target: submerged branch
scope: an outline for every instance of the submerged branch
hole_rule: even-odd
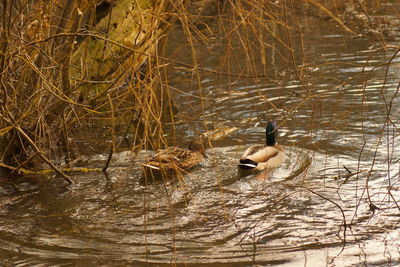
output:
[[[30,174],[43,175],[52,174],[56,173],[54,169],[34,170],[30,170],[25,168],[19,167],[15,167],[2,163],[0,163],[0,168],[8,169],[9,170],[16,173],[30,175]],[[72,168],[62,168],[59,170],[65,173],[79,173],[96,172],[100,172],[103,170],[100,168],[89,168],[76,167]]]

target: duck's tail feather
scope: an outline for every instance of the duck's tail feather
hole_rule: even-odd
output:
[[[251,170],[256,168],[258,164],[258,163],[252,160],[248,159],[240,159],[239,168],[243,170]]]

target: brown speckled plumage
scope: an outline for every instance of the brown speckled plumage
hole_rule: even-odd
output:
[[[200,163],[205,159],[205,145],[203,139],[194,139],[189,145],[188,149],[185,149],[177,147],[171,147],[163,150],[154,155],[150,160],[143,164],[143,166],[146,172],[150,172],[153,174],[164,174],[168,175],[180,173],[187,171],[194,167]]]

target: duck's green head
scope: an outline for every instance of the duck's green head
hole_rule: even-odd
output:
[[[274,146],[276,143],[277,129],[277,125],[275,121],[270,121],[267,123],[266,130],[266,142],[267,146]]]

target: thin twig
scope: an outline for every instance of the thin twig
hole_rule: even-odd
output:
[[[45,162],[57,173],[62,176],[65,180],[71,184],[75,182],[68,176],[58,168],[48,159],[47,158],[37,146],[33,140],[24,132],[20,126],[15,124],[13,121],[13,117],[11,113],[9,114],[11,118],[11,119],[6,118],[3,114],[0,113],[0,115],[3,119],[4,120],[11,125],[13,125],[14,129],[21,134],[22,137],[31,145],[34,150],[44,162]]]
[[[75,183],[74,182],[73,180],[62,171],[53,164],[42,152],[36,145],[34,141],[17,125],[15,125],[14,128],[29,142],[32,147],[42,160],[48,164],[55,172],[62,176],[65,180],[71,184]]]
[[[109,155],[107,159],[106,163],[102,170],[104,173],[107,169],[111,161],[113,153],[115,153],[116,146],[116,142],[115,125],[115,114],[114,107],[110,94],[107,94],[108,99],[110,107],[111,113],[111,124],[112,142]]]
[[[340,211],[342,215],[343,219],[343,224],[344,228],[343,235],[343,241],[345,244],[346,240],[346,230],[348,226],[348,225],[346,221],[346,217],[344,211],[341,206],[332,200],[308,188],[303,188],[310,192],[329,202],[336,206]]]
[[[313,5],[318,8],[323,12],[333,19],[335,22],[339,24],[339,26],[343,28],[347,32],[355,35],[356,33],[344,24],[344,23],[341,19],[336,16],[330,11],[320,3],[314,0],[305,0]]]

